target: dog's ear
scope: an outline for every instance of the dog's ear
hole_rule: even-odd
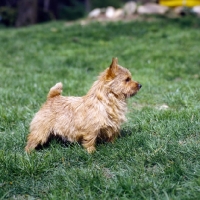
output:
[[[114,72],[116,72],[118,68],[118,59],[117,58],[113,58],[112,61],[111,66],[110,64],[110,69]]]
[[[111,79],[109,78],[113,79],[116,75],[116,73],[118,69],[118,59],[117,58],[113,58],[112,61],[112,62],[108,70],[107,75],[107,79]]]

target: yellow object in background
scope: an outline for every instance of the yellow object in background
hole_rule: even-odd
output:
[[[165,6],[173,7],[182,6],[192,7],[195,6],[200,5],[200,0],[159,0],[159,4]]]

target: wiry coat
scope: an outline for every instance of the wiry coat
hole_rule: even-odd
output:
[[[126,120],[125,115],[127,109],[126,102],[126,98],[132,96],[140,89],[141,85],[131,80],[131,75],[129,71],[121,66],[117,65],[117,59],[113,59],[111,66],[102,73],[87,94],[82,97],[69,97],[61,96],[62,90],[62,83],[58,83],[50,89],[46,102],[36,114],[31,123],[30,128],[30,133],[28,137],[28,142],[26,148],[28,152],[36,147],[37,145],[46,143],[51,134],[60,136],[65,140],[72,142],[80,142],[86,148],[88,152],[94,152],[96,140],[99,138],[104,141],[110,141],[112,142],[119,133],[120,125]]]

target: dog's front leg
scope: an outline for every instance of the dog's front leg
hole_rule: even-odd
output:
[[[92,133],[87,133],[87,134],[83,136],[82,144],[85,149],[86,147],[86,149],[88,153],[93,153],[96,149],[95,147],[96,143],[96,139],[97,137],[94,133],[90,134]]]

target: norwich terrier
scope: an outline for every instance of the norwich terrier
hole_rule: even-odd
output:
[[[58,83],[50,89],[47,98],[47,100],[41,108],[35,115],[30,125],[30,133],[28,136],[28,141],[25,149],[28,153],[39,145],[45,144],[51,135],[60,136],[65,141],[81,143],[86,150],[90,153],[96,150],[95,149],[96,141],[99,139],[103,141],[112,142],[119,134],[121,124],[126,120],[125,115],[127,108],[126,99],[136,94],[138,90],[143,86],[137,82],[136,82],[131,79],[131,73],[125,68],[119,66],[117,58],[113,58],[111,65],[99,76],[97,81],[95,81],[92,87],[86,95],[82,97],[69,97],[61,96],[62,90],[62,83]]]

